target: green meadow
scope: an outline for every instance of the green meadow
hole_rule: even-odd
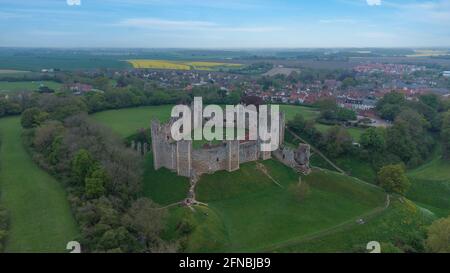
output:
[[[0,191],[1,195],[0,202],[8,209],[10,216],[10,225],[6,247],[6,252],[65,252],[66,244],[70,241],[77,239],[78,230],[70,209],[64,189],[56,180],[35,164],[23,146],[21,136],[22,130],[19,117],[0,118]]]
[[[166,121],[169,119],[172,108],[172,105],[164,105],[162,106],[151,106],[143,107],[131,108],[116,110],[111,110],[98,113],[93,115],[93,118],[97,121],[109,127],[118,134],[123,137],[127,137],[135,133],[142,128],[150,128],[151,122],[153,119],[157,119],[161,121]]]
[[[443,217],[450,215],[450,161],[444,161],[440,153],[436,153],[432,160],[419,168],[409,171],[407,174],[411,182],[411,187],[407,194],[408,197],[418,203],[423,207],[430,210],[438,216]]]
[[[38,90],[40,86],[46,86],[54,90],[59,90],[62,85],[59,83],[51,81],[24,81],[12,82],[0,81],[0,92],[4,92],[25,91],[36,91]]]
[[[179,218],[182,214],[195,228],[186,241],[186,252],[255,252],[266,251],[309,236],[320,230],[331,228],[347,221],[354,221],[360,216],[384,206],[385,194],[377,188],[369,186],[354,179],[331,172],[317,171],[301,179],[310,186],[310,192],[304,200],[298,200],[291,190],[298,182],[299,176],[291,169],[274,160],[259,163],[264,165],[272,179],[263,173],[254,162],[242,165],[240,170],[232,173],[220,172],[202,177],[196,189],[198,201],[207,203],[208,207],[196,207],[194,212],[181,208],[173,208],[174,213],[171,217],[168,233],[175,237],[179,232]],[[214,237],[203,236],[205,230],[214,235]],[[273,179],[282,186],[277,185]]]

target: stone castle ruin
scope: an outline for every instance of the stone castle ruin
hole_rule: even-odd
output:
[[[300,144],[297,149],[284,145],[285,125],[285,114],[280,112],[279,125],[280,148],[273,152],[268,152],[260,151],[260,141],[226,140],[217,145],[206,145],[202,148],[198,149],[193,149],[193,141],[190,140],[174,141],[171,135],[171,126],[175,120],[173,119],[167,123],[163,124],[156,120],[152,121],[151,127],[152,149],[154,160],[154,168],[157,170],[164,167],[175,172],[180,176],[187,177],[193,179],[200,177],[203,174],[210,174],[219,171],[225,170],[231,172],[238,170],[243,163],[260,160],[266,160],[274,157],[286,165],[295,169],[302,173],[307,174],[310,172],[309,160],[310,154],[310,146],[305,144]]]

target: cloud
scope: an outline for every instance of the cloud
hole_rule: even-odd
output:
[[[126,19],[119,22],[120,26],[132,27],[145,28],[153,28],[158,29],[156,28],[169,29],[184,29],[203,28],[216,26],[216,24],[212,22],[204,21],[170,20],[161,19],[155,18],[129,18],[131,19]]]
[[[400,15],[403,15],[404,18],[412,18],[416,21],[419,21],[425,23],[433,23],[444,24],[447,26],[450,21],[450,0],[441,0],[439,1],[429,2],[416,3],[418,2],[400,4],[396,3],[389,3],[389,5],[400,10]]]
[[[282,30],[282,28],[277,27],[255,26],[232,26],[220,25],[214,22],[206,21],[175,20],[170,20],[155,18],[128,18],[130,19],[125,19],[116,24],[117,26],[128,27],[151,29],[164,30],[198,30],[205,31],[238,32],[258,33],[267,32],[272,32]]]
[[[67,1],[67,5],[72,6],[80,6],[81,4],[81,0],[67,0],[66,3]]]
[[[353,24],[357,23],[357,21],[353,19],[347,19],[343,18],[345,19],[323,19],[319,20],[319,23],[324,24]]]
[[[382,0],[366,0],[367,4],[370,6],[380,6],[382,4]]]

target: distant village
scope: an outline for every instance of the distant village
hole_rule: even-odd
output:
[[[386,94],[394,90],[403,93],[408,100],[415,100],[422,94],[431,92],[445,96],[450,96],[450,90],[448,85],[442,84],[450,82],[450,71],[442,71],[412,64],[367,63],[355,66],[351,72],[352,77],[343,79],[332,78],[310,81],[302,81],[300,77],[292,76],[302,74],[302,70],[286,68],[280,65],[275,67],[270,71],[260,76],[239,74],[226,72],[163,70],[135,69],[111,71],[107,72],[107,78],[135,77],[164,89],[181,90],[189,92],[196,88],[217,88],[228,94],[237,90],[248,96],[257,96],[269,103],[294,104],[313,104],[324,98],[334,98],[340,106],[356,111],[361,116],[372,116],[372,109],[376,107],[377,101]],[[65,84],[65,89],[71,91],[76,95],[81,95],[90,92],[102,92],[91,85],[82,83]],[[265,84],[263,79],[276,79],[278,84],[274,86]],[[45,69],[41,73],[48,73],[54,69]]]

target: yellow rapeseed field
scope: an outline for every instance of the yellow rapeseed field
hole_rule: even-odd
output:
[[[190,66],[182,63],[173,62],[161,60],[128,60],[133,66],[135,68],[139,68],[160,69],[165,69],[184,70],[190,70],[191,68]]]
[[[185,70],[213,70],[219,67],[241,67],[241,64],[226,63],[214,62],[202,62],[204,61],[194,62],[176,61],[158,60],[137,59],[133,60],[128,60],[129,64],[130,62],[134,68],[160,69]]]

